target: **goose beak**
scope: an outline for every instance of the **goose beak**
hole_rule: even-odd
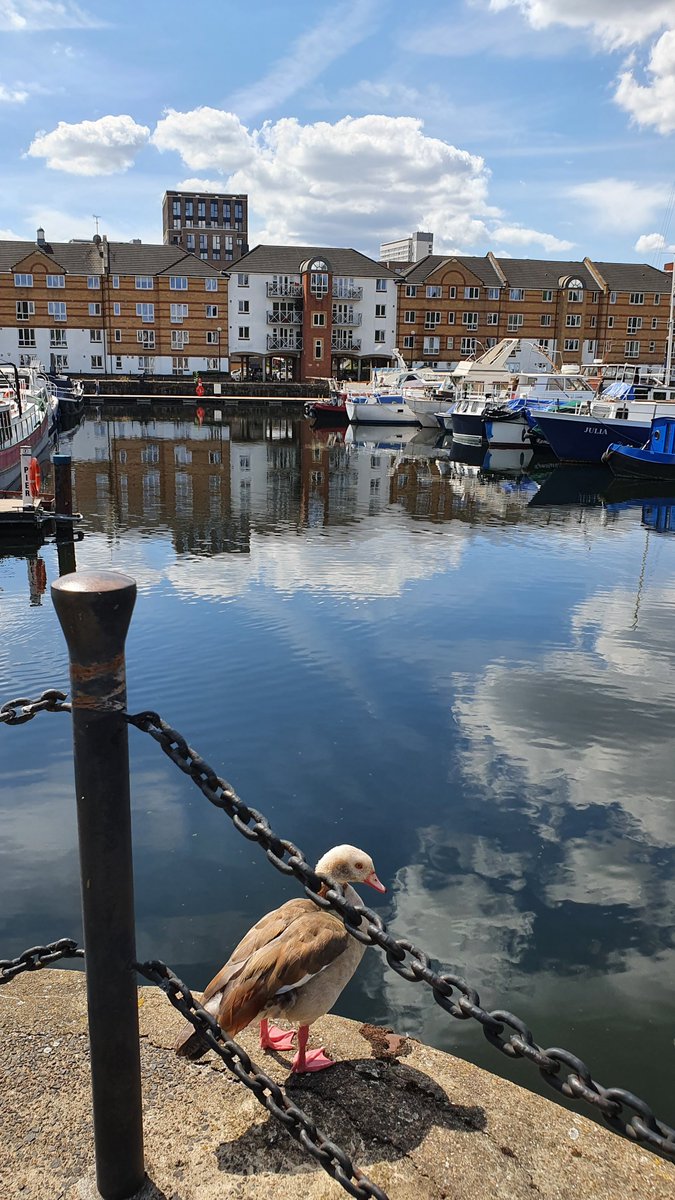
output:
[[[380,893],[385,893],[387,889],[381,882],[374,871],[363,881]]]

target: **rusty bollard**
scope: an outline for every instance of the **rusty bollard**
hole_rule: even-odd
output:
[[[136,582],[122,573],[107,571],[64,575],[51,585],[52,600],[69,649],[74,755],[91,1064],[97,1186],[104,1200],[126,1200],[143,1185],[144,1171],[137,989],[133,963],[136,959],[133,891],[128,734],[125,717],[126,699],[125,641],[136,597]]]

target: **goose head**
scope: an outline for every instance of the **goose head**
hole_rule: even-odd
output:
[[[377,876],[371,857],[363,851],[351,845],[345,844],[333,848],[323,855],[316,865],[316,873],[332,883],[344,886],[355,883],[364,883],[383,893],[387,890]]]

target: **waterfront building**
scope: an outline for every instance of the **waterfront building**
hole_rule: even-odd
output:
[[[416,263],[433,253],[433,233],[423,232],[416,232],[408,237],[400,238],[380,244],[379,258],[380,262],[409,264]]]
[[[48,370],[79,376],[190,375],[194,372],[227,371],[227,281],[222,272],[178,247],[111,242],[97,234],[93,239],[49,244],[42,229],[38,229],[36,242],[0,241],[0,356],[21,365],[36,357]]]
[[[303,381],[331,377],[367,378],[372,367],[390,365],[396,342],[397,277],[394,272],[354,249],[258,245],[237,264],[229,279],[229,350],[233,368],[240,362],[243,374]]]
[[[527,352],[527,361],[512,364],[515,369],[536,369],[536,348],[557,364],[581,365],[601,361],[607,364],[635,363],[662,369],[665,361],[671,279],[670,274],[645,264],[584,261],[558,261],[523,259],[498,259],[490,252],[484,257],[432,255],[402,271],[399,296],[397,344],[407,363],[449,367],[461,359],[479,355],[505,337],[518,337],[534,344]]]
[[[167,191],[164,196],[162,209],[163,239],[165,244],[179,247],[218,268],[225,267],[241,258],[248,250],[248,196],[244,194],[235,194],[183,191]]]

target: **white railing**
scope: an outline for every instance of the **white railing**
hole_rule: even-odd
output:
[[[352,351],[359,351],[361,348],[361,339],[343,339],[333,337],[331,340],[331,350],[339,352],[348,353]]]
[[[266,286],[267,297],[286,296],[298,297],[302,295],[302,287],[300,283],[280,283],[268,282]]]
[[[332,317],[332,322],[334,326],[361,326],[363,317],[361,313],[337,314],[334,311]]]
[[[302,338],[299,334],[294,338],[286,338],[280,337],[274,334],[267,334],[267,350],[290,351],[297,351],[302,349]]]
[[[302,323],[302,312],[298,310],[292,311],[277,312],[268,310],[267,315],[267,324],[298,325]]]
[[[332,292],[333,299],[352,300],[361,300],[363,297],[363,288],[359,286],[342,285],[333,283]]]

